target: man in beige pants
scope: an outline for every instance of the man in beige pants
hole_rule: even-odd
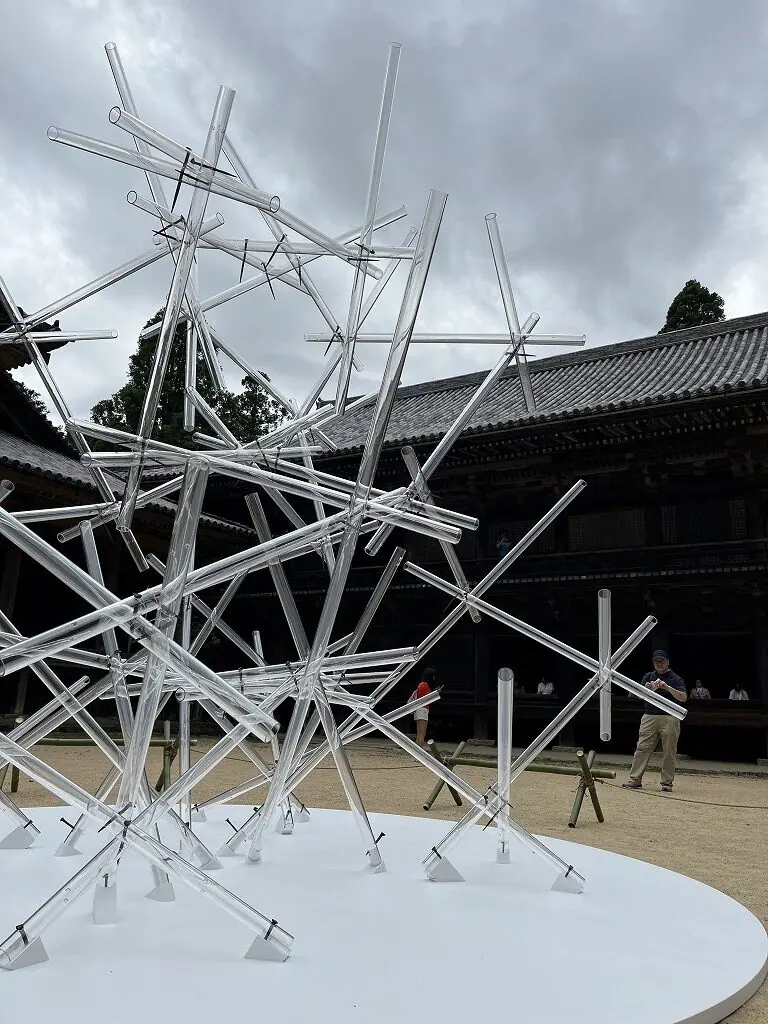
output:
[[[660,710],[650,714],[644,714],[641,720],[637,747],[633,759],[628,781],[623,784],[623,788],[637,789],[642,787],[642,778],[659,740],[661,740],[663,755],[661,774],[661,789],[668,792],[672,790],[675,771],[677,745],[680,732],[680,720]],[[643,685],[654,691],[658,691],[666,698],[682,705],[687,699],[687,691],[683,679],[670,668],[667,653],[657,649],[653,654],[653,671],[646,674],[641,681]]]

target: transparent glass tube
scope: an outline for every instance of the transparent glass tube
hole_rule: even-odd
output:
[[[192,154],[182,146],[133,115],[118,107],[113,107],[109,114],[110,122],[163,154],[180,165],[190,166],[189,176],[200,175],[204,181],[211,177],[211,190],[220,195],[242,201],[274,213],[281,207],[279,197],[265,193],[245,183],[239,182],[215,168],[215,162],[208,160],[204,150],[202,161],[196,154]],[[184,182],[188,181],[185,173]]]
[[[146,156],[97,139],[55,127],[50,127],[47,133],[49,140],[123,164],[153,173],[176,182],[181,175],[181,164],[175,161]],[[276,214],[280,202],[278,197],[255,193],[234,180],[215,176],[217,172],[212,172],[204,150],[203,159],[204,166],[188,163],[189,169],[184,172],[183,183],[205,193],[210,192]]]
[[[13,513],[14,518],[23,523],[42,522],[79,518],[102,513],[108,506],[104,501],[87,505],[68,506],[59,508],[27,510]]]
[[[205,620],[189,648],[191,654],[197,654],[214,628],[227,627],[221,621],[221,617],[246,577],[246,573],[241,573],[230,582],[213,610],[193,595],[191,604],[205,616]],[[231,631],[240,640],[241,648],[257,665],[263,663],[255,651],[251,648],[235,633]],[[231,639],[230,633],[226,629],[221,631]]]
[[[108,42],[105,46],[105,50],[122,105],[128,113],[138,116],[138,112],[133,97],[122,63],[117,46],[112,42]],[[146,176],[150,191],[155,202],[167,205],[162,180],[158,175],[148,172]],[[151,155],[148,146],[134,137],[134,142],[137,150],[144,155]]]
[[[204,218],[209,194],[208,189],[196,188],[193,194],[185,224],[184,233],[163,316],[162,325],[155,352],[137,430],[138,438],[145,439],[149,437],[156,417],[158,404],[180,311],[193,265],[199,232]],[[207,167],[216,167],[234,98],[233,90],[220,87],[203,152],[203,161]],[[117,524],[119,530],[129,530],[139,492],[141,474],[139,468],[130,468]]]
[[[23,924],[24,935],[17,930],[0,945],[3,966],[7,966],[28,942],[39,934],[66,907],[69,902],[92,884],[116,855],[123,842],[164,871],[168,870],[195,890],[212,899],[245,925],[267,933],[275,946],[284,950],[286,959],[289,954],[293,938],[272,920],[264,916],[134,824],[121,822],[112,810],[49,766],[0,734],[0,753],[32,778],[66,803],[73,803],[100,822],[114,822],[116,827],[124,825],[119,834],[83,869],[69,882],[70,890],[54,903],[50,900]],[[94,862],[99,863],[99,871],[93,872]],[[76,878],[81,884],[73,885]]]
[[[192,391],[196,390],[197,384],[197,341],[194,326],[191,321],[187,321],[185,343],[185,376],[184,399],[184,416],[183,427],[186,432],[193,432],[195,428],[195,407],[189,396]]]
[[[152,502],[165,497],[178,491],[183,477],[179,476],[171,480],[165,482],[141,493],[137,500],[136,507],[140,508]],[[104,511],[99,513],[91,519],[91,527],[95,529],[116,519],[119,509],[119,503],[113,502],[104,507]],[[79,536],[80,530],[78,525],[58,533],[57,538],[60,543],[64,543]]]
[[[150,265],[170,254],[170,249],[155,245],[151,250],[142,254],[97,278],[45,307],[38,310],[24,321],[28,325],[49,320],[64,311]],[[200,233],[203,237],[224,223],[222,216],[218,214],[204,222]],[[172,242],[171,250],[176,251],[180,243]]]
[[[509,347],[510,341],[508,334],[420,333],[412,334],[411,344],[444,345],[497,345]],[[583,347],[586,342],[586,335],[536,335],[526,339],[526,344],[532,346]],[[383,333],[357,333],[357,344],[391,344],[391,335]],[[327,345],[339,339],[337,335],[317,333],[304,333],[304,340],[308,343]],[[376,284],[377,289],[383,284],[383,279]],[[396,269],[397,261],[392,265],[392,273]]]
[[[205,399],[195,390],[191,388],[185,388],[185,396],[216,433],[223,442],[228,442],[237,448],[241,443],[227,427]]]
[[[526,636],[544,645],[589,670],[599,672],[599,661],[580,652],[559,640],[482,600],[470,594],[465,596],[453,585],[419,567],[406,563],[405,570],[420,579],[433,585],[459,599],[474,603],[479,610]],[[612,668],[611,679],[623,688],[651,704],[662,709],[680,720],[686,717],[686,711],[678,705],[654,692],[647,689]]]
[[[89,575],[94,578],[99,585],[104,586],[104,580],[95,539],[91,525],[87,520],[80,523],[83,546],[86,559],[86,565]],[[119,647],[114,629],[109,629],[102,635],[106,656],[120,658]]]
[[[26,638],[0,652],[0,677],[6,677],[15,672],[49,658],[55,657],[66,648],[76,646],[116,625],[123,625],[135,617],[138,613],[135,607],[125,603],[119,603],[104,610],[100,609],[47,631],[34,637]]]
[[[55,573],[90,603],[104,606],[89,614],[39,635],[19,642],[0,654],[0,675],[6,674],[53,655],[63,648],[73,646],[115,625],[125,629],[137,640],[183,678],[205,690],[206,694],[247,712],[249,708],[235,689],[141,616],[158,606],[163,585],[152,588],[128,602],[114,601],[114,596],[79,568],[21,524],[17,523],[0,508],[0,535],[6,535],[33,558]],[[268,737],[278,727],[272,716],[263,714],[260,738]],[[207,566],[201,571],[207,581],[212,566]],[[174,590],[184,585],[174,579]],[[240,564],[241,555],[229,556]],[[200,582],[199,589],[204,589],[208,582]],[[226,573],[218,582],[230,577]]]
[[[511,783],[515,780],[525,769],[546,747],[549,743],[591,698],[600,687],[600,676],[596,673],[542,731],[539,735],[516,759],[511,767]],[[644,638],[650,634],[657,624],[655,617],[648,617],[625,641],[615,653],[613,661],[614,668],[622,663]]]
[[[436,446],[421,468],[424,480],[427,482],[440,465],[477,410],[483,403],[506,371],[511,357],[509,353],[505,352],[486,376]],[[373,555],[378,552],[391,533],[392,527],[385,525],[378,529],[365,548],[367,554]]]
[[[497,707],[497,793],[507,806],[511,806],[511,772],[513,701],[513,672],[506,667],[499,670],[497,677],[498,694]],[[506,826],[506,815],[501,815],[498,826],[497,849],[497,860],[506,861],[509,857],[509,832]]]
[[[294,271],[294,267],[290,260],[276,266],[270,265],[269,274],[260,274],[250,279],[223,291],[207,299],[202,303],[201,308],[206,311],[232,299],[253,289],[267,284],[268,280],[277,278],[290,274]],[[379,218],[375,222],[374,230],[380,229],[398,221],[408,214],[404,206]],[[334,239],[338,244],[345,245],[357,238],[359,234],[359,228]],[[305,264],[322,257],[308,256],[302,263],[302,273]]]
[[[363,513],[371,518],[380,520],[456,544],[461,538],[460,528],[446,524],[458,520],[464,527],[477,528],[477,520],[454,513],[450,510],[418,503],[412,505],[421,515],[381,503],[381,501],[364,496],[364,491],[357,504],[355,511],[359,518]],[[282,473],[275,473],[253,466],[249,466],[201,454],[213,470],[234,478],[261,485],[265,484],[279,490],[312,500],[316,497],[328,505],[348,510],[350,503],[349,496],[335,491],[314,482],[290,478]],[[319,522],[331,523],[333,516]]]
[[[168,255],[168,251],[155,246],[150,250],[145,252],[62,297],[49,305],[38,310],[24,321],[28,324],[46,321],[55,316],[112,285],[155,263]]]
[[[274,561],[268,567],[276,593],[291,633],[299,657],[304,659],[308,656],[310,645],[292,592],[282,562]],[[245,503],[259,539],[263,544],[272,539],[272,533],[260,500],[256,492],[246,496]]]
[[[471,593],[476,596],[481,595],[495,583],[524,552],[587,485],[581,479],[545,514],[473,589]],[[461,603],[449,611],[442,621],[418,647],[418,657],[422,658],[445,636],[466,611],[465,603]],[[390,688],[395,685],[401,676],[395,672],[388,686]],[[386,689],[382,689],[378,696],[384,696]]]
[[[183,596],[184,582],[193,562],[196,533],[201,513],[208,477],[208,466],[191,458],[185,472],[171,538],[167,565],[158,601],[158,611],[155,621],[155,632],[170,637],[175,629]],[[141,693],[134,718],[134,727],[131,742],[126,752],[126,761],[123,780],[118,798],[120,805],[136,803],[168,663],[152,654],[147,660]]]
[[[213,247],[223,249],[242,260],[246,254],[246,263],[250,262],[247,258],[247,254],[272,254],[276,247],[276,242],[268,239],[233,238],[217,235],[209,237],[209,244]],[[288,242],[278,227],[276,238],[279,242],[278,251],[286,255],[299,256],[328,256],[328,251],[324,246],[306,242]],[[400,260],[409,260],[413,258],[413,249],[406,245],[398,246],[381,245],[371,249],[369,258],[393,260],[396,266]],[[156,208],[151,204],[145,203],[146,212],[156,213]],[[359,254],[347,258],[356,264],[361,261]],[[257,266],[262,262],[255,259],[251,265]],[[302,262],[302,281],[304,284],[304,268]],[[294,264],[292,269],[296,270],[298,264]],[[508,336],[499,336],[506,337],[506,343],[509,344]],[[138,199],[132,205],[139,205]]]
[[[323,688],[320,684],[315,693],[315,705],[319,713],[321,724],[325,733],[348,804],[360,833],[369,866],[375,870],[383,868],[383,861],[361,796],[342,741]]]
[[[600,737],[605,742],[609,741],[611,737],[611,592],[602,588],[598,593],[598,606],[599,652],[598,657],[600,668],[599,672],[601,685],[599,699]]]
[[[49,702],[36,712],[27,718],[8,734],[9,738],[25,747],[31,747],[70,718],[69,711],[57,700]],[[69,692],[73,700],[77,698],[84,707],[108,689],[108,684],[99,683],[91,684],[88,676],[84,676],[70,685]],[[0,770],[9,762],[0,759]],[[86,690],[90,685],[91,689]]]
[[[307,432],[302,430],[298,432],[298,439],[301,444],[306,446],[305,452],[301,456],[303,464],[309,471],[313,471],[314,467],[311,455],[309,451]],[[322,556],[328,569],[329,573],[333,572],[335,561],[335,556],[332,544],[327,539],[322,542]],[[318,521],[323,520],[327,514],[324,506],[321,500],[314,498],[313,503],[316,517]]]
[[[419,307],[434,252],[447,198],[445,194],[432,191],[429,198],[404,294],[403,299],[377,401],[372,417],[356,481],[358,493],[364,493],[372,484],[386,432]]]
[[[406,445],[400,452],[411,476],[416,495],[426,504],[435,505],[434,501],[413,448]],[[458,557],[452,546],[441,540],[439,543],[455,581],[462,590],[468,591],[470,587]],[[469,611],[470,616],[475,623],[479,623],[481,619],[479,612],[470,606]]]
[[[190,749],[191,735],[190,730],[191,722],[189,701],[182,699],[178,703],[179,713],[179,771],[182,776],[190,769]],[[178,812],[184,824],[191,827],[191,804],[190,793],[188,792],[180,796]]]
[[[510,340],[514,346],[514,354],[527,411],[531,413],[536,411],[536,406],[524,351],[520,325],[513,294],[501,237],[498,226],[496,214],[488,214],[485,219],[493,258],[510,335]]]
[[[72,427],[70,411],[48,368],[46,360],[34,342],[27,339],[24,343],[26,352],[35,368],[54,406],[66,425],[67,430],[76,448],[82,456],[90,451],[82,435]],[[111,501],[115,497],[112,489],[103,473],[97,468],[92,468],[89,473],[98,491],[105,500]],[[132,534],[127,530],[124,542],[139,571],[146,570],[146,562],[139,546]],[[4,297],[12,318],[19,324],[23,319],[2,278],[0,278],[0,293]]]
[[[337,413],[343,411],[347,400],[356,336],[361,316],[369,251],[371,246],[376,208],[378,202],[401,50],[400,44],[394,43],[390,48],[379,114],[375,145],[360,238],[360,258],[356,267],[348,314],[346,335],[342,344],[342,356],[338,380],[335,407]]]
[[[344,653],[348,656],[355,654],[395,575],[402,564],[406,554],[405,548],[396,547],[393,551],[385,568],[375,586],[360,618],[345,647]]]
[[[297,246],[295,242],[289,242],[277,222],[267,214],[262,211],[261,216],[273,236],[274,240],[280,244],[299,280],[312,298],[319,311],[330,328],[334,330],[339,320],[332,313],[308,271],[301,266],[301,262],[296,256]],[[251,187],[256,187],[255,183],[249,173],[230,140],[225,137],[224,152],[233,169],[243,182]],[[266,251],[273,252],[274,245]]]
[[[28,335],[36,344],[52,342],[69,342],[95,340],[114,340],[119,336],[116,330],[102,330],[71,332],[30,332],[19,329],[0,333],[0,345],[17,344]]]
[[[330,753],[330,747],[327,741],[323,741],[306,756],[297,754],[296,760],[301,760],[290,776],[287,785],[291,793]],[[201,808],[231,801],[263,785],[269,780],[262,777],[256,777],[226,791],[199,804]],[[418,708],[427,706],[439,699],[439,693],[435,691],[425,697],[387,713],[383,717],[389,722],[393,722],[414,712]],[[375,726],[365,723],[352,730],[349,725],[353,718],[358,722],[362,720],[358,714],[349,718],[340,731],[341,740],[346,744],[353,742],[375,731]],[[309,738],[307,746],[319,723],[319,716],[315,720],[315,728]]]
[[[24,342],[25,349],[41,380],[55,408],[64,421],[76,447],[81,455],[89,451],[87,444],[79,433],[70,426],[71,415],[63,396],[49,371],[47,363],[36,343],[28,335]],[[20,324],[23,319],[3,279],[0,277],[0,291],[13,318]],[[94,469],[91,475],[101,495],[107,500],[111,500],[115,497],[106,479],[98,469]]]
[[[275,399],[283,408],[285,412],[290,413],[291,409],[290,400],[269,380],[261,373],[249,364],[242,355],[228,345],[223,340],[216,332],[212,332],[212,337],[217,348],[230,358],[241,370],[255,381]]]
[[[361,714],[373,725],[464,797],[472,804],[483,803],[482,813],[494,816],[500,804],[491,801],[487,802],[484,797],[453,771],[419,746],[371,709],[361,709]],[[573,874],[583,882],[583,878],[551,850],[509,817],[505,809],[500,809],[498,815],[505,818],[505,826],[535,852],[543,854],[549,862],[559,870]],[[496,800],[501,799],[494,793]]]
[[[267,763],[261,756],[257,749],[249,738],[245,738],[237,744],[239,748],[251,762],[258,768],[264,779],[268,780],[271,770]],[[227,733],[231,728],[229,721],[219,707],[212,701],[203,699],[199,702],[201,706],[220,727]]]

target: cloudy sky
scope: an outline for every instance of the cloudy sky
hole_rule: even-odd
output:
[[[570,0],[560,3],[526,0],[391,0],[384,5],[352,0],[7,0],[0,39],[5,102],[0,109],[0,269],[18,303],[31,312],[151,247],[152,220],[125,202],[130,188],[148,194],[140,172],[47,141],[50,124],[130,147],[130,138],[107,120],[117,95],[102,46],[117,42],[142,119],[200,152],[219,83],[237,90],[229,131],[259,186],[279,195],[284,206],[333,236],[361,222],[389,43],[404,44],[378,210],[408,206],[409,218],[382,234],[382,241],[399,244],[411,223],[418,227],[430,187],[450,194],[417,330],[501,332],[504,323],[483,215],[497,212],[521,319],[535,309],[546,333],[586,333],[592,346],[657,332],[675,292],[692,276],[724,296],[729,317],[763,310],[768,246],[768,119],[765,62],[768,10],[761,0]],[[77,343],[54,355],[51,366],[73,411],[80,416],[121,385],[139,327],[163,304],[171,272],[167,260],[63,314],[62,326],[71,329],[115,328],[120,340]],[[277,285],[275,301],[264,287],[216,309],[209,318],[225,337],[297,398],[313,381],[324,350],[302,339],[326,326],[309,298]],[[484,348],[432,347],[411,350],[404,379],[409,383],[491,366],[498,352]],[[314,277],[344,325],[354,272],[326,259]],[[207,210],[225,215],[227,236],[269,237],[257,213],[213,196]],[[237,282],[240,266],[227,258],[206,253],[201,260],[200,290],[205,297]],[[393,327],[405,271],[401,268],[366,328],[382,332]],[[366,346],[351,393],[368,391],[384,352]]]

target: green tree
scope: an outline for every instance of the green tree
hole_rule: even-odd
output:
[[[280,422],[282,415],[281,408],[263,388],[249,377],[242,379],[243,392],[239,394],[216,391],[202,354],[198,351],[197,390],[237,438],[245,442],[258,437]],[[96,404],[90,413],[94,422],[132,433],[136,433],[148,384],[157,338],[139,339],[136,352],[130,357],[127,381],[119,391]],[[152,434],[153,439],[186,448],[196,448],[192,433],[184,432],[185,341],[186,327],[179,324],[175,334]],[[144,327],[152,326],[162,319],[162,309]],[[212,430],[202,424],[203,432],[211,434]]]
[[[53,431],[60,437],[67,447],[74,449],[63,426],[55,424],[51,421],[48,407],[39,393],[13,377],[6,371],[2,371],[6,376],[11,386],[15,388],[23,397],[26,402],[45,423]]]
[[[659,334],[712,323],[722,322],[725,318],[724,301],[722,297],[706,288],[698,280],[689,280],[671,303],[667,314],[666,321]]]

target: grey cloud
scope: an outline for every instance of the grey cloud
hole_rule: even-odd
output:
[[[408,204],[410,220],[389,230],[387,240],[398,241],[408,223],[418,224],[430,186],[451,194],[419,326],[503,328],[483,217],[497,211],[521,313],[537,308],[545,331],[586,331],[592,344],[657,331],[673,295],[690,275],[727,296],[736,271],[755,277],[766,252],[762,235],[743,233],[765,161],[766,100],[762,82],[765,6],[754,0],[727,7],[713,0],[541,3],[439,3],[293,2],[246,4],[235,2],[115,3],[79,9],[52,1],[12,9],[0,53],[15,85],[15,102],[3,111],[2,134],[13,141],[13,159],[0,159],[0,177],[57,195],[63,245],[97,274],[148,247],[150,224],[123,202],[128,187],[146,191],[139,173],[52,145],[44,135],[50,123],[126,143],[105,117],[116,96],[101,46],[111,37],[121,45],[143,117],[190,145],[202,138],[219,81],[238,90],[231,128],[261,186],[278,188],[285,204],[331,233],[353,226],[361,217],[388,45],[395,38],[404,44],[380,208]],[[282,288],[274,303],[265,288],[215,311],[210,318],[258,364],[298,395],[310,383],[323,351],[303,345],[303,332],[324,327],[311,302]],[[114,316],[126,335],[109,353],[88,349],[89,373],[78,376],[75,345],[56,356],[79,414],[117,385],[137,329],[161,303],[171,274],[165,271],[138,276],[94,304],[100,316]],[[413,350],[405,373],[408,382],[490,365],[495,352]],[[317,272],[343,322],[352,276],[341,268]],[[219,259],[205,262],[200,283],[208,294],[235,281],[237,266]],[[251,214],[221,209],[230,218],[226,233],[262,235]],[[30,308],[41,283],[26,275],[19,299]],[[395,291],[375,320],[379,330],[394,322]],[[126,54],[143,46],[146,54],[137,77]],[[368,349],[360,353],[372,368],[382,356]],[[74,309],[67,322],[83,323]],[[366,374],[352,389],[365,390]]]

